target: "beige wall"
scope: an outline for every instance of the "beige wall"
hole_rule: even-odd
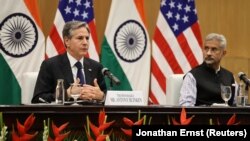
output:
[[[203,37],[210,32],[218,32],[223,34],[226,36],[228,43],[228,52],[226,56],[222,62],[223,66],[224,66],[233,72],[237,78],[238,72],[242,71],[249,75],[250,75],[250,54],[249,43],[250,27],[249,29],[250,21],[250,16],[249,11],[250,13],[250,0],[237,0],[239,1],[231,0],[197,0],[196,2],[197,6],[198,14],[201,27]]]
[[[250,75],[250,52],[248,40],[249,40],[250,30],[249,25],[250,27],[250,0],[196,0],[196,5],[197,9],[203,37],[208,33],[213,32],[217,32],[221,33],[225,35],[228,41],[228,52],[226,56],[222,62],[222,65],[230,70],[234,73],[236,78],[239,71],[242,71]],[[97,30],[99,45],[101,44],[110,8],[111,0],[94,0],[94,8]],[[58,0],[39,0],[39,3],[43,25],[45,35],[48,35],[50,28],[54,18],[58,2]],[[152,38],[158,12],[159,8],[160,0],[145,0],[145,8],[150,37]]]

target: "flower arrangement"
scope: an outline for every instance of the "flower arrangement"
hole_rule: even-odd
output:
[[[145,114],[141,119],[141,112],[139,109],[138,116],[138,120],[134,122],[130,119],[127,117],[123,117],[123,121],[125,124],[126,125],[130,128],[128,129],[121,128],[122,132],[130,138],[132,137],[132,126],[136,125],[138,126],[147,124],[146,123],[147,117]],[[148,123],[148,125],[150,125],[152,117],[150,117]]]
[[[35,118],[34,114],[33,113],[25,120],[24,124],[21,124],[17,118],[17,133],[13,127],[12,134],[12,140],[17,141],[17,140],[24,141],[28,141],[33,139],[38,133],[36,130],[36,132],[32,134],[28,133],[28,132],[33,124],[34,124]]]
[[[104,131],[112,125],[115,121],[116,120],[114,120],[110,122],[106,122],[107,120],[107,116],[104,109],[101,112],[100,110],[98,121],[99,125],[97,126],[95,125],[90,121],[88,115],[87,118],[87,128],[85,128],[86,130],[88,141],[94,141],[94,138],[92,138],[91,133],[89,129],[89,126],[94,135],[96,139],[96,141],[105,141],[109,140],[109,137],[111,133],[107,134],[104,134]]]
[[[1,129],[0,136],[0,141],[4,141],[7,140],[6,136],[8,132],[7,130],[7,126],[4,125],[3,120],[2,112],[0,112],[0,131]]]
[[[181,111],[180,118],[180,122],[177,122],[175,118],[172,118],[172,121],[173,125],[189,125],[190,124],[192,120],[195,116],[193,114],[191,117],[187,118],[186,111],[184,107],[183,106]]]
[[[67,132],[63,134],[61,134],[62,130],[64,130],[67,126],[69,123],[69,122],[64,123],[64,124],[59,127],[56,126],[52,120],[52,128],[54,136],[54,139],[52,139],[49,135],[48,137],[48,141],[62,141],[69,135],[70,131]]]
[[[236,122],[236,114],[234,113],[228,120],[226,123],[226,125],[239,125],[240,124],[240,120],[239,122]],[[221,123],[217,117],[217,125],[221,125]],[[210,125],[213,125],[213,123],[211,119],[210,121]]]
[[[48,121],[47,125],[45,120],[42,122],[44,122],[44,126],[43,137],[43,141],[47,141],[49,137],[49,130],[50,132],[49,127],[50,119],[48,119]]]
[[[3,125],[5,126],[1,127],[0,141],[3,141],[7,140],[6,136],[8,132],[7,130],[7,126]]]
[[[130,127],[131,128],[133,127],[131,126],[138,125],[142,125],[144,118],[145,117],[143,117],[137,121],[135,122],[134,122],[128,118],[126,117],[123,118],[124,123]],[[127,135],[131,137],[132,135],[132,129],[127,129],[121,128],[122,131]]]
[[[74,134],[72,132],[65,129],[69,126],[69,121],[59,126],[58,127],[53,120],[51,123],[49,118],[46,123],[45,119],[43,122],[44,128],[43,127],[42,137],[43,141],[55,141],[72,140],[76,141],[85,139],[89,141],[110,141],[110,138],[113,132],[112,125],[117,121],[113,120],[108,122],[108,116],[105,112],[104,108],[99,112],[98,119],[98,124],[94,124],[94,122],[90,120],[89,116],[86,116],[86,125],[84,125],[85,131],[83,138],[81,136],[77,137],[77,133],[74,138],[70,138],[70,134]],[[32,112],[27,118],[22,125],[17,118],[16,128],[14,125],[10,134],[13,140],[28,141],[36,139],[38,131],[32,131],[31,129],[34,124],[36,118]],[[122,134],[126,135],[126,139],[119,137],[113,136],[112,140],[118,141],[123,140],[130,139],[132,135],[132,126],[137,125],[143,125],[147,124],[150,125],[152,120],[151,116],[147,122],[147,115],[141,116],[141,112],[139,109],[137,121],[133,121],[128,117],[124,117],[120,120],[129,128],[120,128]],[[178,122],[173,116],[171,119],[173,125],[190,125],[195,115],[187,117],[187,112],[183,106],[180,113],[180,118]],[[3,116],[0,111],[0,141],[7,141],[8,128],[3,122]],[[224,123],[227,125],[236,125],[240,124],[240,121],[236,121],[236,114],[234,114]],[[222,123],[218,118],[216,125],[221,125]],[[210,120],[210,125],[215,125],[211,119]],[[107,130],[110,128],[112,130]]]

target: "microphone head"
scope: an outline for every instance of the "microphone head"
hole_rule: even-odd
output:
[[[106,72],[110,70],[107,68],[103,68],[101,72],[102,72],[102,73],[104,76]]]
[[[240,78],[246,74],[242,72],[239,72],[238,75],[239,79]]]

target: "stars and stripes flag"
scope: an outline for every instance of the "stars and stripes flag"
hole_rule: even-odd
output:
[[[88,57],[89,57],[97,61],[99,61],[99,50],[97,37],[96,30],[95,21],[94,17],[93,4],[92,0],[60,0],[59,3],[58,10],[57,8],[56,14],[52,28],[49,35],[47,39],[46,48],[46,58],[49,58],[56,55],[64,53],[66,49],[65,48],[63,43],[62,32],[65,22],[77,20],[82,21],[87,22],[91,32],[90,37],[89,43],[90,41],[89,48]]]
[[[192,68],[196,66],[201,63],[203,59],[202,54],[201,45],[202,47],[202,39],[198,20],[197,15],[197,11],[195,7],[195,0],[161,0],[160,6],[160,10],[158,16],[157,23],[153,38],[152,47],[151,70],[151,86],[150,91],[149,98],[152,103],[162,105],[166,104],[166,97],[167,85],[166,83],[169,75],[174,74],[180,74],[188,72]]]

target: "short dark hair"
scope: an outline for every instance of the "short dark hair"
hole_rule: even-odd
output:
[[[78,29],[82,27],[85,27],[90,34],[90,30],[87,23],[86,22],[78,21],[68,21],[70,22],[66,22],[63,28],[62,34],[64,39],[65,37],[70,38],[72,37],[72,31]]]

